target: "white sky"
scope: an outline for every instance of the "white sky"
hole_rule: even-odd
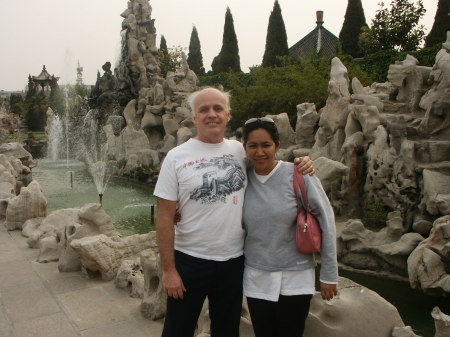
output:
[[[22,90],[26,87],[28,75],[38,75],[45,64],[49,73],[61,77],[59,84],[75,83],[77,60],[84,69],[83,76],[85,84],[95,84],[97,72],[106,61],[116,64],[120,48],[121,13],[127,8],[127,0],[0,0],[0,90]],[[241,67],[244,71],[248,71],[248,67],[262,63],[269,16],[275,0],[149,0],[153,9],[152,16],[155,20],[158,48],[161,34],[165,36],[168,47],[181,45],[187,51],[193,25],[197,26],[205,70],[210,70],[212,60],[221,50],[225,12],[228,5],[231,9],[238,41]],[[297,42],[315,27],[316,10],[324,10],[324,26],[338,37],[342,26],[348,0],[279,0],[290,46]],[[427,12],[421,22],[426,28],[428,33],[431,29],[437,9],[437,0],[423,0]],[[368,25],[374,16],[380,0],[361,0]],[[389,4],[391,0],[384,0]]]

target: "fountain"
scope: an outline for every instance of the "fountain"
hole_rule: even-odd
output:
[[[62,142],[63,136],[63,125],[60,117],[56,114],[51,113],[51,115],[48,119],[47,134],[48,139],[47,144],[47,155],[51,160],[55,161],[59,159],[60,151],[61,150],[60,146]]]
[[[111,175],[107,172],[107,152],[108,148],[107,143],[103,141],[104,135],[97,117],[99,112],[98,109],[91,109],[86,115],[83,121],[83,127],[80,131],[78,142],[78,150],[77,148],[78,157],[84,161],[92,178],[98,194],[100,204],[102,204],[102,199]]]

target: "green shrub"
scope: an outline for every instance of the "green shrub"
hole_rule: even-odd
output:
[[[123,158],[118,161],[117,162],[117,166],[120,170],[121,169],[125,167],[127,163],[126,159]]]
[[[236,72],[222,73],[215,75],[210,74],[200,77],[200,85],[217,86],[221,85],[232,94],[231,106],[232,110],[232,118],[230,122],[230,129],[234,130],[241,126],[248,118],[262,116],[269,114],[277,114],[287,112],[294,127],[297,117],[296,105],[306,102],[315,103],[317,111],[325,105],[328,94],[328,85],[331,67],[331,60],[317,56],[294,62],[285,59],[282,67],[253,67],[249,73],[240,73]],[[372,77],[365,73],[359,64],[353,64],[348,56],[343,62],[347,66],[350,76],[356,76],[365,85],[371,85]]]
[[[386,226],[386,222],[388,218],[388,213],[391,211],[388,207],[377,204],[368,204],[365,210],[365,216],[363,220],[365,227],[374,230],[378,230]]]

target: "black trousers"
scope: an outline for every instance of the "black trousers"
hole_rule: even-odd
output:
[[[253,329],[256,337],[302,337],[305,326],[305,322],[309,311],[312,295],[304,295],[286,296],[280,295],[278,302],[274,302],[265,300],[247,297],[247,300],[252,321]]]
[[[162,337],[193,337],[197,323],[205,298],[208,297],[209,303],[209,311],[211,322],[211,337],[239,337],[239,328],[242,305],[242,289],[244,260],[243,256],[226,261],[215,261],[196,258],[175,250],[175,259],[176,267],[183,281],[186,291],[183,299],[167,298],[167,308]]]

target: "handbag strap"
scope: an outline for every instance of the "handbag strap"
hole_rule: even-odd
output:
[[[301,206],[300,201],[298,190],[299,189],[300,189],[302,196],[302,200],[305,206],[304,209],[308,211],[309,211],[309,203],[306,192],[306,188],[303,175],[299,173],[296,166],[294,166],[294,191],[296,195],[299,208]]]

